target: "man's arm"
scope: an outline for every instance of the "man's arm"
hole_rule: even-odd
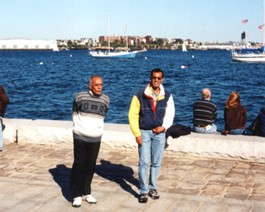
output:
[[[139,117],[140,107],[140,103],[137,97],[135,96],[134,96],[131,102],[129,111],[128,116],[130,126],[131,130],[134,135],[136,139],[136,141],[140,146],[142,143],[142,139],[140,130],[139,125]]]
[[[3,103],[4,107],[9,103],[9,99],[6,94],[4,89],[0,84],[0,101]]]
[[[166,130],[172,125],[174,120],[175,114],[175,107],[172,94],[171,94],[168,100],[166,110],[165,116],[164,118],[162,127],[166,128],[164,129]]]

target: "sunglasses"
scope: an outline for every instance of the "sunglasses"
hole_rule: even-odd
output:
[[[151,79],[153,80],[157,79],[158,80],[162,80],[162,77],[158,77],[152,76]]]

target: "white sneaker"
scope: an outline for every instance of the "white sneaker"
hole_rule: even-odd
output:
[[[74,199],[72,205],[74,207],[80,207],[82,202],[82,197],[77,197],[75,198]]]
[[[87,195],[86,197],[86,201],[91,204],[96,204],[97,202],[97,200],[91,195]]]
[[[173,137],[169,136],[167,139],[167,144],[170,145],[171,145],[173,141]]]

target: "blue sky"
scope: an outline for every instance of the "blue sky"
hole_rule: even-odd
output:
[[[0,27],[0,39],[15,38],[44,39],[79,39],[83,37],[96,38],[101,35],[107,35],[107,17],[109,17],[109,23],[110,35],[125,35],[125,29],[127,24],[127,34],[134,36],[144,36],[149,35],[156,37],[191,39],[195,41],[216,41],[220,42],[229,41],[240,41],[240,35],[242,31],[246,31],[248,36],[248,41],[262,42],[262,31],[257,27],[263,23],[262,0],[152,0],[59,0],[1,0]],[[244,25],[241,21],[248,18],[248,23]]]

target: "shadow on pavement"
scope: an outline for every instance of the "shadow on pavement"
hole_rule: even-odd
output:
[[[139,195],[136,191],[132,190],[134,189],[128,183],[135,185],[138,189],[139,181],[135,178],[133,177],[134,173],[133,169],[127,166],[125,166],[121,164],[114,164],[110,162],[105,160],[100,160],[101,164],[96,166],[96,173],[100,176],[111,181],[115,182],[120,185],[121,188],[135,196],[137,199]]]
[[[70,184],[71,168],[67,168],[64,164],[63,164],[56,165],[56,168],[50,169],[49,170],[49,171],[53,177],[54,181],[61,187],[62,194],[65,198],[66,200],[70,202],[72,201],[71,197],[70,188]]]

